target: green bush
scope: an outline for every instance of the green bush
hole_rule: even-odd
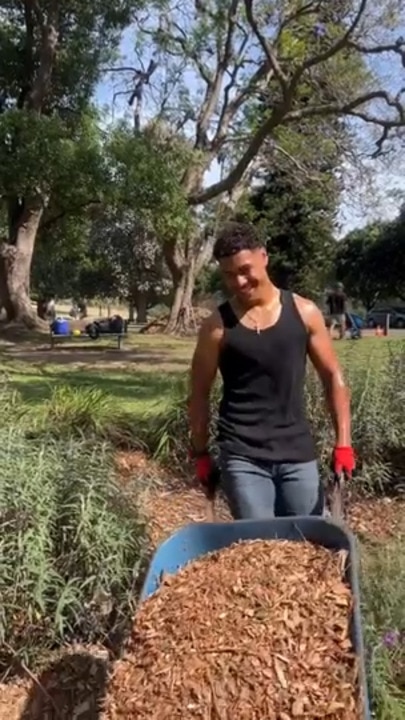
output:
[[[352,395],[353,441],[358,457],[358,467],[354,482],[355,489],[364,493],[378,493],[396,490],[405,486],[405,391],[404,387],[405,367],[405,343],[382,343],[374,353],[366,354],[361,343],[346,343],[342,363]],[[146,443],[157,459],[184,467],[189,444],[188,436],[187,395],[188,391],[187,382],[177,384],[167,410],[151,420],[144,437]],[[306,388],[307,410],[316,441],[323,478],[327,477],[329,473],[331,450],[333,443],[333,435],[321,385],[313,370],[309,367]],[[220,388],[216,385],[212,401],[212,444],[215,445],[215,430],[220,392]]]
[[[74,387],[63,385],[55,388],[52,393],[50,399],[46,401],[29,413],[29,433],[32,438],[44,437],[63,438],[94,438],[111,442],[114,446],[139,447],[140,441],[141,429],[130,415],[121,411],[117,406],[116,399],[96,388],[88,387]]]
[[[134,600],[134,587],[146,552],[145,531],[134,506],[116,483],[111,455],[107,446],[94,440],[86,441],[76,438],[65,441],[46,438],[40,441],[27,439],[23,423],[17,421],[21,414],[18,402],[3,392],[7,410],[0,419],[0,671],[10,667],[16,658],[32,664],[40,660],[44,652],[73,637],[77,640],[101,640],[130,615]]]

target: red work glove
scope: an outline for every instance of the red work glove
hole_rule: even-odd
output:
[[[190,459],[194,460],[196,477],[201,487],[208,496],[214,496],[220,481],[220,473],[218,468],[208,453],[204,453],[196,456],[191,450],[190,455]]]
[[[343,473],[350,477],[352,473],[355,468],[355,454],[353,449],[351,446],[343,447],[334,447],[333,456],[333,470],[335,474],[339,475]]]
[[[206,486],[209,484],[211,474],[214,468],[213,462],[209,454],[205,454],[195,458],[195,465],[196,475],[197,479],[201,485]]]

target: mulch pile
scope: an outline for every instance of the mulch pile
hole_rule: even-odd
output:
[[[142,604],[137,615],[126,655],[117,664],[109,686],[104,719],[171,720],[289,720],[300,719],[358,720],[362,717],[357,686],[357,665],[349,635],[349,623],[352,605],[351,593],[343,578],[344,556],[310,544],[285,541],[251,541],[237,544],[191,563],[174,576],[164,578],[158,592]]]

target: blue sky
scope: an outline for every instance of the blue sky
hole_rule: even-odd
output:
[[[338,218],[338,235],[342,236],[353,228],[363,226],[373,220],[394,218],[398,211],[398,196],[403,195],[405,201],[405,175],[398,161],[380,163],[373,161],[368,164],[366,181],[363,170],[348,181],[347,190],[343,195]],[[123,76],[118,73],[109,73],[97,87],[96,98],[97,104],[104,108],[106,114],[105,121],[108,123],[127,114],[131,117],[127,96],[119,96],[113,105],[114,93],[124,89]],[[405,71],[401,69],[399,60],[393,64],[391,57],[377,56],[374,61],[374,67],[387,85],[393,89],[405,84]],[[122,60],[117,64],[136,66],[133,50],[133,30],[129,28],[124,35],[121,45]],[[206,184],[211,184],[219,178],[218,164],[214,163],[212,167],[206,174]],[[190,89],[195,89],[196,85],[190,76]],[[399,34],[397,29],[395,36]]]

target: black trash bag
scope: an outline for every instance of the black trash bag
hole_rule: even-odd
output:
[[[99,335],[108,334],[112,332],[111,330],[110,319],[101,319],[103,320],[98,320],[94,322],[98,325]]]
[[[122,317],[118,315],[113,315],[109,320],[110,325],[110,329],[109,332],[113,333],[120,334],[124,333],[125,323],[123,318]]]
[[[115,315],[110,318],[100,320],[96,320],[86,326],[85,330],[91,339],[97,339],[100,335],[113,334],[124,334],[125,322],[122,317],[118,315]]]
[[[86,334],[92,339],[97,340],[100,334],[100,330],[97,322],[94,322],[87,325],[86,324],[85,330]]]

